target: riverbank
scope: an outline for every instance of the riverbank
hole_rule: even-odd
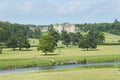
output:
[[[59,70],[61,71],[64,70],[62,71],[66,70],[64,71],[68,70],[77,69],[75,68],[80,69],[88,69],[89,68],[90,69],[95,68],[93,69],[98,68],[120,68],[120,62],[103,62],[105,63],[101,62],[103,63],[93,63],[79,64],[71,64],[61,65],[47,66],[36,67],[24,68],[12,69],[0,70],[0,75],[6,75],[4,74],[8,75],[6,74],[20,73],[32,72],[36,72],[41,71],[39,72],[48,71],[59,71]]]
[[[84,56],[70,57],[56,58],[45,59],[31,58],[27,59],[29,58],[23,59],[0,59],[0,68],[1,70],[4,69],[20,68],[34,67],[45,66],[50,66],[59,65],[74,64],[80,64],[85,63],[83,64],[90,63],[94,63],[109,62],[119,62],[120,60],[120,55],[102,55],[100,56]]]
[[[45,54],[40,51],[37,51],[35,47],[31,48],[31,49],[26,51],[26,50],[21,51],[15,50],[17,51],[13,51],[9,48],[4,49],[2,53],[1,55],[0,53],[0,69],[4,69],[19,68],[33,67],[42,66],[50,66],[57,65],[72,64],[89,63],[94,63],[98,62],[96,63],[105,62],[119,62],[120,60],[120,46],[116,45],[112,46],[108,45],[109,46],[98,46],[98,48],[94,50],[90,50],[88,51],[81,49],[77,48],[76,46],[72,47],[62,48],[59,50],[57,50],[53,53],[48,53],[48,55],[43,55]]]
[[[92,80],[119,80],[120,78],[120,70],[117,68],[95,68],[97,69],[93,68],[86,68],[88,69],[84,68],[86,69],[82,68],[83,69],[79,68],[72,68],[72,69],[56,70],[49,71],[37,72],[20,73],[9,74],[5,75],[0,75],[0,79],[3,80],[26,80],[24,79],[31,80],[89,80],[87,79]]]

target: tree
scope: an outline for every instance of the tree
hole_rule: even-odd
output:
[[[62,43],[68,47],[68,46],[70,43],[70,36],[66,31],[62,31],[61,37],[62,39]]]
[[[27,49],[30,48],[30,44],[28,40],[25,40],[25,46],[23,46]]]
[[[6,43],[6,46],[10,48],[13,48],[14,51],[16,47],[17,49],[17,39],[16,35],[13,35],[9,37]]]
[[[54,39],[57,43],[59,41],[60,37],[60,36],[58,32],[53,29],[55,28],[50,27],[52,28],[49,28],[48,34],[51,36],[53,36]]]
[[[97,31],[91,31],[85,36],[84,37],[80,42],[79,47],[82,48],[86,48],[88,51],[89,48],[93,48],[93,49],[97,48],[97,45],[101,43],[103,43],[104,39],[104,37],[103,33],[101,33]]]
[[[93,48],[93,49],[97,47],[97,46],[96,42],[94,38],[88,35],[84,36],[84,39],[80,41],[79,47],[82,48],[86,48],[88,51],[89,48]]]
[[[81,36],[80,32],[76,32],[78,33],[69,33],[70,37],[70,43],[71,41],[72,45],[77,45],[75,44],[79,45],[81,38],[82,40],[82,34]]]
[[[0,47],[0,55],[2,52],[2,47]]]
[[[53,36],[47,35],[44,36],[43,35],[39,41],[38,51],[39,50],[40,50],[45,53],[46,56],[48,52],[54,52],[54,51],[56,48],[57,43],[54,39]]]
[[[26,37],[22,34],[18,34],[16,35],[17,41],[17,46],[19,49],[20,50],[24,47],[25,47],[26,44],[25,44],[27,40],[26,41]]]
[[[30,46],[29,42],[26,37],[22,34],[17,34],[15,35],[10,36],[8,40],[7,41],[6,46],[11,47],[9,48],[13,48],[14,51],[16,47],[17,48],[18,47],[20,51],[22,48],[27,48],[25,49],[30,48]]]
[[[91,37],[94,38],[95,42],[98,44],[100,44],[104,42],[105,40],[104,34],[102,32],[95,30],[94,31],[92,30],[87,34]]]
[[[6,28],[6,30],[2,28],[0,28],[0,42],[4,42],[7,41],[8,38],[10,34]]]

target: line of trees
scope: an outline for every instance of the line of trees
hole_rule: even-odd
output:
[[[42,26],[33,25],[29,24],[26,25],[20,24],[15,23],[13,24],[9,22],[4,22],[0,21],[0,42],[6,42],[11,35],[17,34],[21,33],[19,34],[24,34],[26,37],[31,38],[38,38],[39,40],[41,33],[40,27]]]
[[[26,49],[30,48],[30,44],[26,36],[22,34],[16,34],[11,36],[10,36],[7,41],[6,44],[7,47],[12,48],[13,48],[14,51],[16,49],[14,48],[19,48],[20,51],[22,48],[26,48]]]
[[[39,42],[38,50],[40,50],[45,53],[46,56],[48,52],[54,52],[54,51],[57,47],[57,43],[58,41],[62,41],[62,43],[64,46],[65,44],[67,48],[69,45],[78,45],[79,48],[84,48],[82,49],[86,48],[88,50],[90,48],[94,49],[97,48],[97,45],[103,43],[105,39],[104,34],[102,32],[96,31],[89,31],[87,35],[83,35],[79,33],[81,32],[73,33],[67,33],[66,31],[62,31],[62,33],[60,34],[58,33],[53,29],[49,31],[48,35],[41,37],[40,41]]]
[[[112,23],[90,23],[80,24],[76,24],[76,28],[77,27],[81,30],[87,32],[91,30],[96,30],[104,32],[108,32],[116,35],[120,35],[120,20],[119,22],[116,18],[115,21]]]

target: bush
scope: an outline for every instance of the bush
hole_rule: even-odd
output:
[[[120,43],[101,43],[103,44],[98,44],[101,45],[120,45]]]

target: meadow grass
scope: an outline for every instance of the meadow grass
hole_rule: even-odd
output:
[[[0,54],[0,69],[13,68],[19,68],[26,67],[37,66],[54,65],[56,63],[65,64],[70,61],[75,61],[79,63],[82,63],[86,58],[87,62],[105,62],[120,61],[120,46],[118,45],[115,46],[97,46],[99,47],[95,50],[91,50],[89,51],[83,50],[74,46],[75,47],[63,48],[59,49],[61,50],[57,50],[53,53],[47,53],[49,54],[45,56],[41,51],[36,51],[38,50],[34,47],[32,48],[28,51],[25,50],[21,51],[15,50],[17,51],[13,51],[10,49],[5,49],[3,50],[3,54]]]
[[[9,48],[3,49],[2,55],[1,53],[0,55],[0,59],[9,59],[24,58],[38,58],[42,59],[55,58],[70,57],[84,56],[88,57],[86,56],[93,56],[108,55],[120,55],[120,47],[119,45],[109,46],[111,45],[107,46],[105,46],[101,45],[103,46],[98,46],[97,49],[93,50],[86,51],[86,49],[81,49],[76,46],[77,47],[73,46],[75,47],[62,48],[56,49],[55,52],[51,53],[47,53],[49,54],[45,56],[43,52],[39,51],[38,52],[36,47],[32,47],[31,49],[26,51],[26,50],[21,51],[17,50],[15,51],[11,51],[13,50]]]
[[[32,72],[26,73],[12,74],[4,75],[0,75],[0,80],[120,80],[120,70],[117,68],[101,68],[91,69],[93,68],[89,69],[81,69],[77,68],[75,69],[62,70],[54,71],[50,71],[46,72],[48,71],[42,72]]]
[[[118,43],[118,40],[120,40],[120,36],[108,33],[104,33],[105,37],[105,43]]]

